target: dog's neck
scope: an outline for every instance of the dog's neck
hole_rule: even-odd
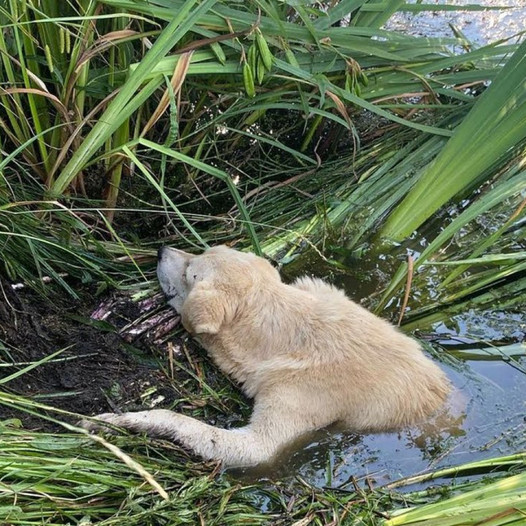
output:
[[[252,397],[257,393],[258,387],[264,379],[265,363],[283,362],[291,367],[298,367],[297,356],[301,355],[301,349],[306,346],[306,339],[309,332],[306,327],[316,319],[315,302],[308,303],[309,307],[305,307],[305,301],[297,302],[296,295],[305,296],[305,292],[279,282],[274,285],[262,288],[244,298],[237,315],[231,324],[222,328],[218,334],[200,336],[199,340],[222,371],[241,384],[251,384],[250,391],[244,388],[245,394]],[[289,313],[300,310],[294,317]],[[247,343],[247,334],[253,338]]]

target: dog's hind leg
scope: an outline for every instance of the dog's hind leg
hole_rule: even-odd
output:
[[[271,420],[256,410],[254,419],[245,427],[229,430],[218,428],[189,417],[167,410],[151,410],[121,414],[103,414],[95,418],[102,422],[84,420],[81,424],[84,428],[91,430],[104,429],[104,423],[138,432],[144,432],[152,436],[173,440],[207,460],[221,460],[226,466],[239,467],[250,466],[269,461],[284,446],[291,440],[302,434],[302,430],[290,425],[285,415],[272,415]]]

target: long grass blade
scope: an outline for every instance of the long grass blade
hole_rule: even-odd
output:
[[[152,67],[170,51],[184,36],[190,30],[194,23],[215,4],[217,0],[205,0],[196,7],[197,0],[188,0],[159,36],[155,43],[129,78],[118,94],[113,100],[65,167],[50,188],[52,194],[62,194],[79,172],[107,139],[122,123],[123,119],[121,113],[132,99],[136,91],[144,81]]]
[[[453,197],[461,192],[466,192],[492,175],[491,169],[526,138],[526,45],[525,41],[508,61],[501,72],[486,91],[481,95],[468,115],[457,129],[441,153],[424,173],[415,186],[393,212],[382,229],[382,235],[387,238],[400,241],[410,234]]]

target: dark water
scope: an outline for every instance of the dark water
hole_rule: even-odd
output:
[[[357,481],[364,484],[366,478],[375,485],[382,485],[403,477],[430,470],[512,453],[526,448],[526,347],[515,346],[512,358],[496,353],[487,354],[474,349],[486,343],[499,341],[516,342],[523,339],[526,323],[525,313],[495,311],[477,312],[468,311],[425,328],[425,332],[419,333],[433,357],[446,372],[455,387],[455,391],[449,404],[446,423],[437,422],[393,433],[360,436],[341,432],[321,431],[293,453],[278,462],[267,475],[274,477],[298,475],[312,485],[319,486],[345,487]],[[337,271],[314,256],[284,269],[284,274],[290,278],[305,273],[324,277],[344,289],[351,298],[369,307],[374,303],[374,293],[392,273],[394,267],[381,259],[356,266],[360,270]],[[394,313],[385,312],[383,316],[394,318]]]

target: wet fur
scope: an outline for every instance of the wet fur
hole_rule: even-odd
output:
[[[206,459],[219,459],[229,466],[249,466],[269,461],[286,445],[310,431],[338,423],[355,432],[379,432],[397,429],[422,421],[443,405],[451,386],[441,369],[422,353],[418,343],[346,297],[343,291],[318,279],[303,277],[288,285],[282,282],[277,271],[264,259],[219,245],[196,257],[167,247],[160,254],[158,277],[171,305],[181,313],[183,325],[207,350],[221,370],[239,382],[246,395],[254,399],[254,410],[248,425],[238,429],[224,430],[167,410],[156,410],[133,413],[99,415],[100,421],[176,441]],[[86,421],[84,426],[93,430],[97,424]]]

